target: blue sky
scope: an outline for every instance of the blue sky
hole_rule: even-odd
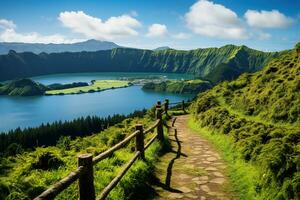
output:
[[[179,49],[189,49],[209,47],[217,47],[228,44],[244,45],[261,50],[270,51],[288,49],[293,47],[300,39],[300,0],[261,0],[257,1],[249,0],[216,0],[212,1],[204,0],[153,0],[149,1],[133,0],[111,0],[107,1],[91,0],[19,0],[2,0],[0,10],[0,41],[17,42],[67,43],[92,39],[112,41],[120,45],[139,48],[155,48],[161,46],[168,46]]]

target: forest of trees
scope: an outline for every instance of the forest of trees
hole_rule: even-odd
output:
[[[146,110],[142,110],[140,111],[136,111],[126,116],[117,114],[112,116],[104,117],[90,116],[78,118],[70,121],[57,121],[53,123],[42,124],[38,127],[32,128],[27,128],[23,129],[19,128],[10,131],[6,133],[0,133],[0,156],[7,154],[14,154],[19,153],[25,149],[33,148],[39,146],[48,146],[55,145],[59,139],[63,136],[70,136],[72,139],[76,137],[81,137],[90,135],[94,133],[98,133],[109,127],[121,122],[122,121],[127,118],[136,117],[142,117],[146,112]]]

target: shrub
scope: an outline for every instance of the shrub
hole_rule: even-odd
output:
[[[6,152],[8,156],[14,156],[23,152],[24,152],[24,151],[21,145],[16,143],[11,143],[13,144],[10,144],[7,148]]]
[[[56,169],[61,166],[64,165],[64,162],[56,155],[51,152],[41,152],[36,158],[34,162],[31,164],[31,168],[34,169],[41,169],[43,170]]]

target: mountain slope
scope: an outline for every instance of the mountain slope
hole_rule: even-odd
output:
[[[237,80],[230,82],[225,82],[204,93],[200,94],[191,107],[195,119],[201,126],[206,128],[215,133],[222,133],[228,135],[235,143],[235,147],[241,154],[242,158],[254,164],[260,172],[260,176],[257,182],[257,186],[253,190],[257,192],[258,199],[299,199],[300,189],[300,78],[300,42],[293,50],[287,51],[282,55],[276,59],[272,60],[263,70],[252,74],[245,74],[240,76]]]
[[[44,52],[46,53],[63,52],[74,52],[89,51],[93,51],[106,50],[121,47],[116,44],[112,42],[103,41],[91,40],[87,40],[87,41],[69,44],[55,44],[49,43],[51,44],[35,43],[14,43],[4,42],[0,43],[0,54],[6,54],[11,50],[13,50],[17,52],[27,52],[40,53]]]
[[[28,96],[43,95],[45,92],[47,88],[43,85],[39,83],[33,81],[29,79],[22,79],[18,80],[12,81],[2,86],[0,86],[0,95],[20,96]]]
[[[18,53],[11,51],[6,55],[0,55],[0,80],[5,80],[23,77],[59,73],[90,72],[160,72],[183,73],[189,73],[194,74],[203,78],[210,78],[209,74],[214,71],[224,67],[224,66],[238,70],[235,76],[231,77],[222,72],[225,76],[222,78],[217,77],[215,82],[231,79],[244,72],[252,72],[262,68],[270,59],[279,56],[282,52],[277,52],[267,53],[243,47],[230,45],[219,48],[209,48],[186,51],[172,49],[157,51],[123,48],[119,48],[94,52],[54,53],[49,54],[43,53],[39,54],[35,54],[27,52],[22,53]]]

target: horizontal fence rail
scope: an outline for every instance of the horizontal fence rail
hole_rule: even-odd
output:
[[[120,149],[130,142],[132,138],[134,138],[137,134],[140,131],[136,131],[129,136],[119,143],[115,145],[111,148],[100,154],[93,159],[93,164],[96,164],[100,161],[111,156],[114,152]]]
[[[124,147],[134,138],[136,138],[136,152],[131,160],[126,163],[124,167],[114,179],[105,187],[97,198],[97,199],[101,200],[105,199],[118,183],[134,163],[137,159],[145,160],[144,151],[150,147],[152,143],[156,140],[163,142],[164,139],[163,126],[166,126],[168,128],[173,128],[176,118],[173,119],[172,123],[172,127],[167,125],[163,123],[162,116],[164,114],[168,115],[168,110],[170,105],[181,105],[182,110],[185,112],[184,101],[180,102],[170,103],[168,99],[166,99],[163,105],[163,109],[160,101],[157,102],[156,109],[156,120],[153,125],[144,130],[143,129],[143,125],[140,124],[136,125],[136,131],[135,131],[123,140],[117,144],[102,153],[101,153],[93,158],[92,154],[84,154],[78,156],[78,168],[67,176],[62,179],[54,184],[48,189],[47,189],[33,200],[44,200],[53,199],[59,194],[73,183],[78,180],[79,200],[95,200],[96,197],[94,185],[93,166],[105,159],[113,155],[114,152]],[[156,133],[144,146],[144,135],[155,130],[156,128]]]

